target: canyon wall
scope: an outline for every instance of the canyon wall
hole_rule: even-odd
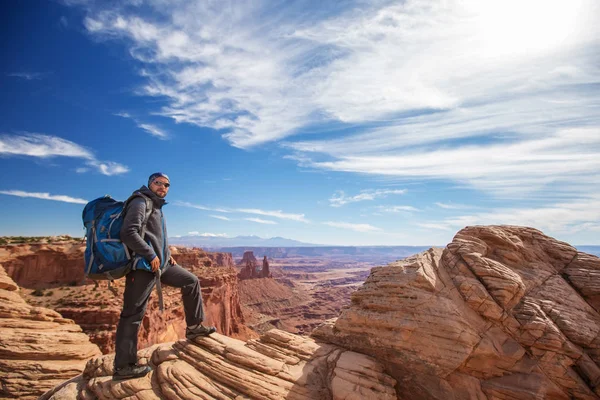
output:
[[[0,261],[7,273],[20,287],[33,288],[41,288],[59,285],[76,285],[82,283],[84,278],[83,259],[83,253],[86,245],[81,241],[74,240],[69,242],[52,244],[47,243],[8,245],[0,246]]]
[[[54,309],[66,318],[73,319],[104,353],[114,352],[114,339],[121,309],[124,280],[118,280],[111,283],[110,288],[106,281],[101,281],[96,284],[87,279],[83,285],[83,258],[84,244],[80,242],[55,244],[33,244],[0,246],[0,262],[10,265],[6,272],[29,288],[38,288],[26,297],[32,304],[45,306]],[[179,248],[171,247],[172,255],[178,262],[199,277],[205,309],[206,323],[214,325],[221,334],[244,339],[256,337],[255,333],[244,325],[239,297],[237,273],[231,255],[226,253],[209,253],[199,249]],[[156,343],[175,340],[184,336],[185,326],[180,290],[163,286],[164,312],[159,312],[157,296],[153,293],[140,329],[139,342],[140,349]]]

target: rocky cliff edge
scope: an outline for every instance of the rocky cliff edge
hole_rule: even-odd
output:
[[[0,398],[10,398],[33,399],[67,379],[80,374],[83,370],[87,360],[101,354],[99,348],[90,342],[79,326],[52,310],[40,307],[33,307],[26,303],[19,294],[19,288],[0,264]]]

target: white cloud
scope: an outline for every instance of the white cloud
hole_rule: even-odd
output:
[[[173,204],[180,206],[188,207],[206,211],[213,211],[225,213],[230,213],[231,211],[226,209],[220,208],[214,208],[195,204],[187,202],[177,201]]]
[[[31,133],[27,133],[19,136],[10,136],[6,135],[0,136],[0,154],[19,155],[46,158],[59,156],[89,159],[94,158],[91,152],[83,147],[65,139],[59,137],[41,134]]]
[[[584,195],[599,184],[599,142],[600,120],[599,69],[597,59],[600,34],[600,4],[595,0],[516,1],[428,0],[322,3],[308,7],[302,2],[290,2],[275,7],[269,1],[241,3],[233,7],[214,7],[212,3],[198,0],[171,4],[161,1],[151,2],[152,12],[144,15],[137,9],[115,6],[113,2],[91,6],[85,24],[91,36],[127,40],[131,55],[148,67],[141,70],[146,83],[139,92],[168,101],[158,113],[178,121],[218,129],[233,146],[245,148],[301,134],[312,134],[314,139],[284,144],[295,153],[286,157],[313,168],[398,178],[457,182],[497,196],[514,197],[537,193],[542,196]],[[324,122],[340,131],[334,140],[317,126]]]
[[[419,226],[452,231],[456,231],[470,225],[495,225],[500,224],[530,226],[543,231],[548,234],[567,233],[572,233],[584,230],[598,230],[600,218],[600,194],[593,197],[567,202],[561,202],[533,208],[499,208],[473,214],[460,215],[429,223],[418,224]]]
[[[219,215],[209,215],[210,217],[218,219],[227,221],[231,221],[231,219],[227,217]]]
[[[309,221],[305,218],[304,214],[295,214],[282,212],[281,210],[277,210],[273,211],[257,209],[233,208],[229,209],[225,208],[216,208],[193,204],[193,203],[177,201],[175,204],[181,206],[189,207],[207,211],[213,211],[225,213],[241,213],[259,215],[272,217],[282,219],[308,223]]]
[[[307,223],[308,222],[305,218],[304,214],[299,214],[285,213],[280,210],[272,211],[256,209],[235,209],[231,211],[237,212],[267,216],[276,218],[295,221],[299,222],[303,222]]]
[[[209,237],[228,237],[228,235],[226,234],[205,233],[201,233],[198,231],[191,231],[193,232],[188,232],[188,235],[192,236]]]
[[[329,221],[327,222],[323,222],[324,225],[345,229],[347,229],[359,232],[377,232],[382,230],[369,224],[360,224],[341,222],[333,222]]]
[[[95,167],[101,174],[108,175],[115,175],[128,172],[129,168],[125,165],[110,161],[98,161],[91,151],[71,141],[54,136],[34,133],[23,133],[25,134],[11,136],[7,135],[0,136],[0,155],[18,156],[18,155],[42,158],[63,157],[80,158],[86,160],[86,165]],[[82,173],[88,170],[84,167],[80,167],[75,172]]]
[[[165,140],[169,139],[169,134],[162,129],[152,124],[142,122],[138,119],[134,117],[130,114],[126,112],[118,112],[113,115],[133,120],[137,125],[137,126],[151,135],[160,139]]]
[[[74,198],[69,196],[63,195],[52,195],[48,193],[31,192],[27,192],[18,190],[6,190],[8,191],[1,190],[0,194],[15,196],[20,197],[26,197],[63,202],[79,204],[87,204],[89,200],[85,200],[80,198]]]
[[[355,202],[373,200],[377,198],[384,198],[391,194],[395,194],[397,195],[406,193],[406,190],[400,190],[380,189],[376,190],[371,189],[367,190],[362,190],[359,194],[352,196],[346,196],[343,191],[337,191],[329,200],[331,207],[340,207],[346,204]]]
[[[379,206],[376,208],[382,212],[392,213],[407,212],[415,212],[420,211],[420,210],[412,206],[400,206],[396,205],[398,206]]]
[[[245,220],[262,224],[277,224],[277,222],[262,219],[258,218],[244,218]]]
[[[559,130],[543,137],[520,140],[502,140],[494,143],[439,147],[435,149],[423,148],[410,149],[400,154],[382,154],[376,150],[371,153],[342,156],[333,161],[313,162],[314,167],[339,171],[354,172],[395,177],[430,179],[448,179],[464,183],[481,190],[505,197],[521,197],[523,194],[546,190],[545,196],[568,193],[589,193],[590,188],[596,187],[600,182],[600,124],[598,128],[584,128]]]
[[[434,204],[441,208],[446,209],[455,210],[471,208],[473,207],[461,204],[453,204],[438,202],[437,202]]]
[[[109,176],[122,174],[129,172],[129,168],[122,164],[114,162],[105,162],[94,160],[92,160],[87,162],[88,165],[96,167],[101,174]]]
[[[142,123],[137,126],[154,136],[160,139],[164,140],[168,139],[168,135],[166,132],[159,128],[151,124]]]

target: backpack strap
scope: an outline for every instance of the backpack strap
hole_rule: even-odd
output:
[[[146,208],[145,217],[142,223],[140,231],[140,235],[144,241],[144,238],[147,224],[150,216],[154,209],[152,200],[148,197],[144,195],[140,192],[137,192],[129,198],[131,198],[139,196],[145,199],[146,204]],[[158,297],[159,305],[159,309],[162,314],[164,307],[164,303],[161,282],[160,280],[161,276],[161,272],[160,267],[155,273],[155,285]]]
[[[140,193],[140,196],[143,197],[146,203],[146,210],[145,217],[143,221],[141,226],[140,235],[142,238],[143,241],[146,229],[147,224],[150,216],[153,211],[153,204],[152,200],[148,197]]]

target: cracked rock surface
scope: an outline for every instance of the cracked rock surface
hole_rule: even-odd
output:
[[[259,399],[296,399],[301,400],[328,399],[397,399],[394,387],[396,381],[383,371],[383,365],[368,356],[327,344],[318,343],[314,340],[274,329],[259,338],[245,342],[216,333],[206,338],[199,338],[158,345],[139,351],[139,363],[151,365],[153,371],[142,378],[116,382],[111,380],[113,356],[109,355],[90,360],[83,374],[45,394],[41,399]]]

